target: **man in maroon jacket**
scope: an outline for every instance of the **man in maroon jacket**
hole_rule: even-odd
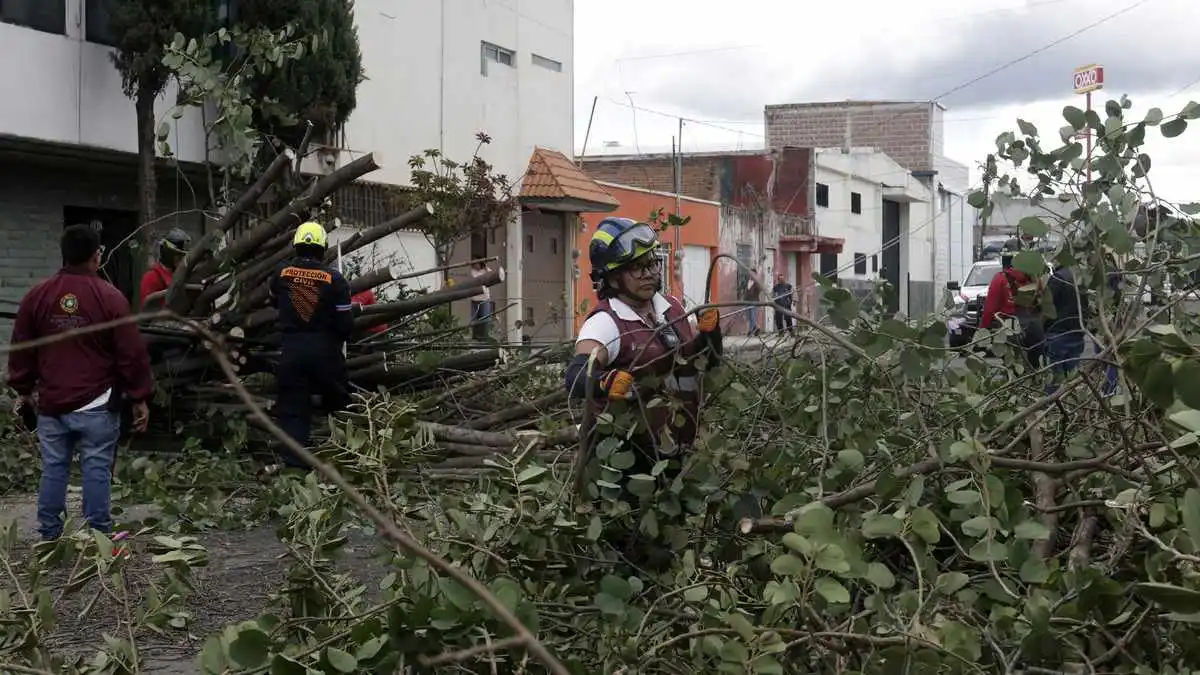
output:
[[[126,323],[110,330],[91,333],[9,353],[8,382],[21,398],[20,404],[37,406],[37,427],[43,467],[37,506],[40,533],[45,541],[61,536],[72,453],[78,448],[83,478],[83,514],[91,528],[108,533],[113,526],[110,505],[112,467],[120,431],[120,408],[123,399],[133,404],[135,430],[144,431],[148,421],[147,400],[153,391],[148,352],[135,323]],[[116,288],[98,276],[102,251],[98,233],[89,225],[75,225],[65,229],[61,239],[62,269],[54,276],[32,288],[20,303],[11,338],[14,345],[126,317],[131,313],[128,301]]]

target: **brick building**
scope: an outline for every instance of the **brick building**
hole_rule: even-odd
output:
[[[721,203],[719,252],[735,257],[741,264],[724,261],[718,264],[718,301],[731,303],[741,298],[740,290],[746,287],[749,268],[757,268],[766,281],[783,274],[796,288],[802,289],[800,312],[812,314],[812,254],[841,252],[841,239],[817,236],[813,227],[813,149],[788,147],[772,151],[762,150],[684,154],[681,159],[681,195]],[[598,181],[662,192],[674,192],[673,156],[667,154],[585,156],[580,160],[587,174]],[[730,331],[744,332],[747,327],[745,312],[728,311]]]
[[[970,188],[967,166],[944,156],[944,107],[936,102],[884,101],[845,101],[841,102],[795,103],[767,105],[764,110],[765,132],[768,148],[799,146],[823,148],[873,147],[883,152],[909,171],[925,185],[933,199],[930,217],[924,222],[910,224],[910,236],[920,229],[933,229],[932,266],[935,272],[932,287],[915,304],[920,307],[935,307],[937,289],[944,288],[947,281],[961,278],[972,263],[977,244],[973,230],[974,210],[965,203]]]

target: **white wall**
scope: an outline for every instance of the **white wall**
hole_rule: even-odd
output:
[[[89,146],[128,152],[137,152],[136,119],[133,104],[122,92],[120,76],[109,59],[110,48],[84,41],[83,0],[44,0],[48,2],[65,2],[67,8],[64,34],[57,35],[0,22],[0,134],[38,140]],[[175,88],[170,86],[156,106],[157,116],[170,121],[174,130],[170,140],[177,157],[184,161],[198,161],[204,158],[204,137],[199,112],[194,109],[178,121],[170,120],[168,114],[175,99]]]
[[[844,247],[838,261],[840,279],[875,280],[880,273],[872,271],[871,257],[880,255],[882,247],[882,202],[885,197],[901,200],[902,235],[907,222],[908,237],[901,243],[902,275],[909,274],[913,281],[933,281],[933,244],[936,235],[930,219],[930,192],[904,168],[882,153],[871,149],[854,149],[846,155],[839,150],[818,150],[816,154],[816,169],[814,182],[829,185],[829,207],[814,206],[817,231],[820,235],[845,239]],[[856,274],[853,267],[855,253],[867,255],[866,274]],[[861,195],[861,213],[853,213],[851,209],[852,192]]]
[[[480,154],[515,183],[520,183],[535,145],[570,153],[573,147],[573,0],[458,0],[399,2],[392,0],[356,0],[356,18],[367,78],[358,89],[358,106],[345,128],[345,146],[353,153],[374,152],[384,168],[368,176],[368,180],[404,185],[410,180],[409,157],[429,148],[440,148],[448,158],[463,162],[475,154],[477,132],[487,133],[493,141]],[[518,218],[508,228],[507,301],[520,303],[523,285],[520,262],[524,235]],[[514,52],[512,67],[489,60],[484,76],[481,43],[485,41]],[[532,63],[533,54],[562,63],[561,73]],[[382,242],[383,255],[402,253],[398,238]],[[403,247],[414,252],[423,245],[419,237],[407,237]],[[519,303],[504,314],[514,322],[524,315]],[[510,336],[519,340],[518,328],[509,325]]]

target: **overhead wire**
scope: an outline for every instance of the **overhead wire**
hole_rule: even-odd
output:
[[[1153,0],[1138,0],[1046,44],[1007,61],[979,75],[951,88],[927,101],[915,104],[911,108],[898,112],[875,125],[876,129],[885,128],[906,114],[925,109],[929,104],[970,87],[999,73],[1099,27],[1146,4]],[[696,124],[740,134],[750,134],[742,130],[738,130],[707,122],[703,120],[672,114],[635,105],[631,102],[628,104],[606,97],[609,101],[618,105],[630,107],[640,111],[684,121],[690,124]],[[938,213],[932,212],[930,217],[916,227],[884,243],[868,255],[878,255],[889,247],[936,222]],[[854,267],[854,261],[835,269],[834,274]],[[1199,79],[1185,87],[1183,91],[1200,81]],[[976,190],[976,186],[968,189],[967,194]],[[765,134],[751,134],[766,139]],[[1053,4],[1058,0],[1049,0],[1046,4]]]

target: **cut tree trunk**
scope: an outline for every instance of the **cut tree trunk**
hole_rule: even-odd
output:
[[[259,224],[243,237],[234,241],[224,253],[226,259],[235,262],[241,262],[248,258],[263,245],[286,229],[300,225],[310,210],[335,191],[364,175],[380,168],[371,153],[355,160],[318,180],[307,193],[291,202],[265,222]]]

